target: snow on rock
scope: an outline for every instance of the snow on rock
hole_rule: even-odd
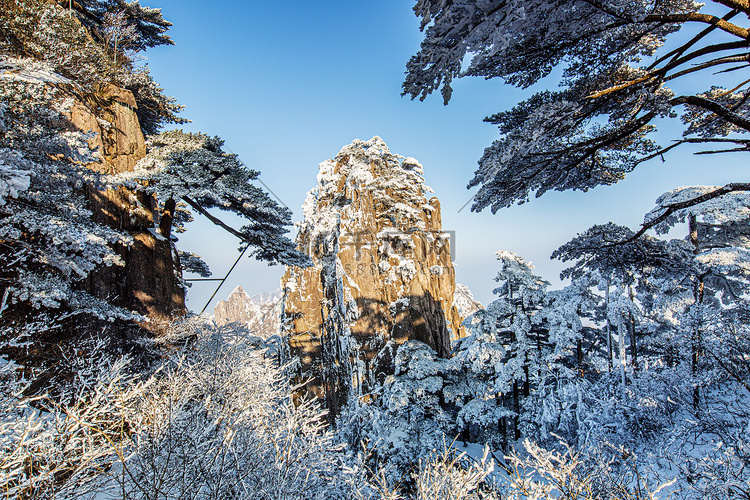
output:
[[[453,304],[457,309],[460,315],[465,318],[470,316],[480,310],[484,309],[481,303],[474,298],[472,293],[468,287],[461,283],[456,283],[453,300]]]
[[[3,56],[0,59],[0,78],[19,80],[28,83],[35,83],[72,84],[72,81],[55,72],[50,64],[30,58],[18,58]]]
[[[441,357],[449,357],[451,337],[464,336],[461,315],[454,305],[455,274],[449,251],[449,239],[443,237],[439,199],[425,197],[433,191],[425,185],[422,166],[417,160],[392,154],[379,136],[367,141],[357,140],[342,149],[336,157],[320,163],[317,184],[308,194],[303,206],[304,220],[298,224],[297,246],[313,259],[314,265],[306,269],[288,267],[282,282],[284,289],[283,332],[288,336],[291,354],[301,359],[300,377],[312,377],[307,389],[311,395],[324,399],[333,417],[352,396],[365,397],[375,381],[381,381],[392,372],[395,349],[408,340],[419,340],[430,346]]]
[[[272,293],[262,293],[250,297],[239,284],[225,300],[218,302],[214,310],[214,322],[219,326],[233,323],[245,328],[251,333],[264,339],[279,334],[282,296],[280,289]]]
[[[24,170],[17,170],[10,166],[4,165],[0,162],[0,206],[4,205],[7,198],[16,198],[19,192],[28,189],[30,184],[30,178],[31,172]]]

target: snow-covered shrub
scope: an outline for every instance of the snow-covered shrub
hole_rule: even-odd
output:
[[[0,489],[10,497],[79,498],[90,493],[103,498],[136,499],[200,499],[251,498],[267,499],[350,498],[354,489],[366,490],[364,477],[347,465],[340,445],[335,445],[320,408],[312,402],[295,405],[292,401],[293,390],[282,368],[276,367],[253,338],[193,320],[176,325],[166,344],[162,366],[147,377],[126,376],[126,359],[114,364],[109,372],[102,371],[99,381],[78,395],[71,406],[42,396],[29,399],[18,396],[25,382],[5,383],[0,407]],[[3,380],[16,372],[3,364]]]
[[[702,499],[744,498],[750,496],[750,412],[750,392],[734,380],[711,384],[701,394],[700,405],[696,412],[690,391],[685,393],[678,420],[669,433],[659,443],[662,447],[661,452],[656,454],[659,460],[678,472],[677,476],[685,498]]]
[[[275,367],[253,340],[232,330],[215,329],[207,324],[195,329],[196,338],[189,347],[175,352],[154,377],[132,414],[138,416],[137,431],[131,434],[125,455],[109,472],[110,480],[102,488],[120,499],[183,498],[221,499],[228,498],[327,498],[345,497],[347,485],[341,448],[334,445],[331,433],[325,429],[324,415],[315,404],[308,402],[295,406],[292,401],[292,390],[281,368]]]
[[[609,499],[654,500],[664,497],[659,493],[672,485],[673,481],[663,482],[648,471],[640,470],[635,457],[625,449],[605,445],[595,454],[587,454],[560,440],[557,449],[546,449],[528,440],[523,441],[524,452],[512,452],[507,458],[507,476],[503,477],[499,487],[505,500],[600,500]]]
[[[19,170],[11,166],[0,164],[0,206],[4,205],[7,198],[17,198],[19,192],[28,189],[30,182],[29,176],[31,172],[24,170]]]
[[[493,466],[488,457],[489,448],[485,448],[484,454],[480,461],[475,461],[463,453],[459,453],[451,447],[446,447],[443,451],[433,450],[426,460],[420,460],[418,470],[412,474],[414,482],[414,498],[421,500],[468,500],[493,498],[488,495],[491,488],[483,482],[493,470]]]
[[[121,454],[129,434],[134,430],[129,418],[133,407],[146,389],[148,382],[139,382],[126,374],[127,360],[123,358],[112,364],[108,371],[102,370],[96,383],[77,398],[75,404],[67,405],[43,395],[25,399],[19,395],[28,382],[15,379],[15,370],[8,374],[12,382],[5,381],[0,392],[0,490],[6,498],[74,498],[91,487]]]

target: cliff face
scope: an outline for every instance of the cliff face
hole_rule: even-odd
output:
[[[279,334],[282,297],[280,290],[270,294],[264,293],[250,297],[240,285],[233,290],[226,300],[218,302],[214,310],[214,321],[219,327],[231,323],[238,323],[247,328],[249,332],[262,338],[266,338]]]
[[[175,269],[180,269],[171,242],[156,230],[159,224],[158,209],[150,197],[123,189],[101,191],[90,189],[88,193],[94,218],[98,222],[128,231],[133,237],[133,245],[117,249],[125,264],[123,268],[110,267],[101,269],[91,274],[86,283],[89,292],[99,297],[106,298],[120,305],[155,319],[165,319],[185,313],[184,291],[175,274]],[[135,165],[146,153],[145,140],[136,114],[137,104],[131,92],[109,84],[102,87],[96,96],[85,101],[76,98],[70,112],[70,124],[73,129],[93,133],[88,146],[99,151],[101,159],[99,163],[90,164],[89,168],[111,174],[132,171]]]
[[[98,149],[103,160],[100,164],[92,164],[91,167],[109,173],[132,171],[137,161],[146,155],[145,139],[135,112],[137,104],[133,95],[129,90],[122,89],[111,84],[103,85],[96,96],[85,103],[81,100],[76,100],[71,108],[70,121],[76,129],[86,132],[90,131],[95,134],[89,141],[89,146],[93,149]]]
[[[422,166],[414,159],[392,154],[378,136],[368,141],[355,141],[342,149],[334,159],[321,162],[317,186],[308,193],[297,239],[298,248],[313,257],[314,265],[308,269],[288,268],[282,281],[284,296],[282,330],[288,337],[291,354],[301,360],[300,375],[314,378],[307,388],[310,396],[323,398],[333,417],[351,397],[366,397],[372,382],[392,373],[393,357],[398,346],[410,339],[426,342],[442,357],[449,357],[451,336],[463,336],[460,314],[453,306],[455,275],[450,256],[449,237],[442,231],[439,200],[433,197],[428,201],[424,194],[431,191],[424,183]]]

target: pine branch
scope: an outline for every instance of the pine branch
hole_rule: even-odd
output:
[[[671,80],[695,72],[714,66],[731,63],[747,62],[750,61],[750,53],[742,54],[718,58],[696,65],[690,68],[686,69],[665,77],[665,81]]]
[[[744,40],[748,39],[750,32],[746,29],[713,15],[696,12],[689,13],[655,14],[645,16],[641,22],[648,23],[654,22],[671,23],[678,23],[693,22],[709,24],[728,33],[738,37]]]
[[[688,49],[717,29],[712,25],[703,30],[686,43],[672,50],[654,61],[647,69],[650,70],[654,68],[666,60],[670,58],[674,61],[684,54]],[[740,12],[736,10],[732,10],[723,16],[722,20],[728,21]]]
[[[671,215],[680,210],[694,206],[719,197],[732,192],[750,191],[750,183],[730,183],[720,188],[691,199],[669,205],[667,205],[661,215],[644,223],[641,228],[633,236],[620,243],[626,243],[634,241],[642,236],[648,230],[667,219]]]
[[[203,215],[213,223],[218,226],[224,229],[231,234],[235,236],[244,242],[248,241],[247,236],[228,225],[216,217],[209,213],[206,209],[201,206],[196,202],[190,198],[185,195],[182,199],[189,205],[197,211]]]
[[[708,98],[695,95],[677,97],[670,100],[670,104],[674,105],[689,104],[710,111],[719,116],[728,122],[746,131],[750,131],[750,121],[737,113]]]
[[[651,71],[642,77],[610,87],[591,94],[586,98],[593,99],[602,97],[617,91],[625,89],[637,84],[650,81],[660,77],[666,77],[670,79],[676,78],[675,74],[667,77],[668,71],[686,63],[693,59],[709,54],[730,50],[746,48],[748,42],[729,42],[711,45],[703,47],[688,54],[673,60],[663,67]],[[690,44],[689,42],[682,47],[684,47]],[[732,61],[725,61],[728,63]]]

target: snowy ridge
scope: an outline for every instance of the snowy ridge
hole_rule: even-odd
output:
[[[465,318],[484,308],[482,304],[474,298],[472,293],[468,287],[461,283],[456,283],[453,304],[458,310],[462,317]]]

